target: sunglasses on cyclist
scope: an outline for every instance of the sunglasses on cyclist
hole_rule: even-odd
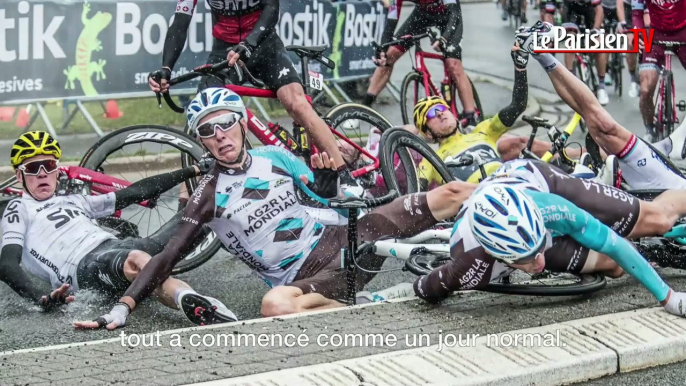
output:
[[[427,120],[433,119],[437,116],[438,112],[443,112],[447,110],[449,108],[445,105],[443,104],[437,104],[429,109],[427,112],[426,116]]]
[[[55,172],[58,168],[59,160],[49,159],[47,160],[42,160],[30,162],[19,166],[18,169],[22,171],[25,175],[29,175],[34,176],[40,173],[41,168],[48,174]]]
[[[242,117],[240,113],[229,113],[216,117],[205,123],[197,127],[197,135],[201,138],[211,138],[215,136],[217,130],[221,130],[222,132],[226,132],[235,127],[236,127]]]

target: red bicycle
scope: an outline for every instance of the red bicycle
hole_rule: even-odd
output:
[[[369,189],[375,186],[376,181],[375,172],[380,169],[379,159],[368,152],[364,147],[364,141],[370,130],[375,127],[382,131],[392,128],[391,123],[383,116],[369,107],[355,103],[342,103],[332,108],[324,115],[317,113],[324,119],[339,142],[339,147],[343,152],[344,157],[354,176],[363,188]],[[229,69],[227,60],[214,65],[205,65],[197,67],[193,71],[170,80],[169,87],[203,76],[216,77],[224,83],[226,88],[243,97],[253,97],[273,99],[277,98],[275,91],[264,89],[264,84],[249,73],[246,68],[237,65]],[[302,126],[295,122],[291,133],[279,125],[271,123],[265,124],[247,108],[248,129],[262,144],[284,147],[309,164],[310,155],[317,152],[316,146],[310,145],[309,137]],[[327,46],[306,47],[300,46],[288,46],[287,50],[295,52],[301,60],[301,82],[306,91],[322,89],[323,78],[321,74],[308,70],[309,61],[314,60],[332,69],[336,64],[322,54]],[[168,93],[161,94],[168,106],[177,113],[184,113],[184,109],[176,104]],[[357,122],[368,124],[367,128],[361,129]],[[310,82],[304,82],[302,74],[306,74]],[[306,94],[307,101],[312,105],[312,98]],[[255,87],[242,86],[246,82]],[[352,130],[357,130],[357,133],[347,133]],[[354,125],[349,122],[357,121]],[[357,143],[352,139],[358,139]]]
[[[418,100],[429,96],[442,95],[443,99],[448,103],[454,116],[462,118],[455,96],[458,88],[446,68],[444,54],[429,53],[422,50],[420,40],[426,37],[430,37],[432,41],[438,38],[437,32],[428,29],[426,33],[415,35],[407,35],[379,46],[374,43],[375,47],[383,48],[406,43],[412,43],[415,48],[414,59],[412,64],[413,68],[403,79],[401,87],[401,110],[404,124],[413,124],[413,110]],[[426,58],[441,61],[443,65],[443,79],[440,84],[440,92],[434,83],[425,62]],[[476,108],[475,111],[479,117],[483,117],[483,109],[477,92],[472,81],[468,78],[471,86]]]
[[[181,155],[193,162],[198,161],[203,155],[203,149],[190,137],[176,130],[160,126],[132,126],[115,131],[104,137],[91,147],[77,165],[60,166],[56,195],[78,194],[89,195],[106,194],[130,186],[132,182],[145,177],[181,168]],[[139,238],[151,236],[164,225],[173,220],[179,211],[178,199],[184,196],[183,189],[191,193],[197,186],[197,180],[191,179],[185,183],[155,198],[121,210],[112,215],[97,220],[99,225],[119,238]],[[195,268],[207,261],[219,250],[221,242],[207,227],[205,233],[197,240],[196,245],[173,269],[173,274],[179,274]],[[23,187],[13,176],[0,183],[0,217],[11,200],[23,195]]]
[[[653,44],[665,47],[665,63],[660,72],[659,86],[655,96],[655,105],[656,107],[654,121],[659,140],[669,137],[679,122],[677,115],[677,107],[681,112],[686,111],[686,102],[682,100],[676,103],[674,75],[672,71],[671,60],[675,54],[673,50],[681,46],[686,46],[686,43],[671,41],[655,41]]]

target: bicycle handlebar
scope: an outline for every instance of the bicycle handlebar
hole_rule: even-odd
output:
[[[214,65],[210,64],[203,65],[195,68],[190,72],[169,80],[169,87],[192,80],[199,77],[206,76],[212,76],[229,67],[227,59]],[[250,83],[256,87],[263,88],[265,87],[264,83],[254,77],[246,67],[240,67],[237,63],[233,66],[233,70],[238,74],[241,84],[245,76],[245,77]],[[178,113],[183,113],[185,110],[174,102],[169,93],[169,91],[161,94],[168,106],[174,111]],[[161,107],[160,93],[156,93],[160,109]]]
[[[433,31],[431,29],[427,29],[427,32],[421,34],[415,35],[408,35],[402,36],[397,39],[380,45],[376,42],[372,42],[373,49],[378,50],[392,46],[408,42],[415,42],[420,40],[426,37],[436,38],[437,34]]]
[[[398,192],[395,190],[390,190],[388,194],[384,196],[376,198],[366,199],[355,197],[350,197],[329,199],[329,207],[335,209],[360,209],[377,207],[389,203],[399,196]]]
[[[532,145],[538,128],[541,127],[548,129],[548,135],[552,143],[552,149],[548,151],[540,158],[542,161],[547,163],[551,161],[555,154],[562,152],[564,154],[564,147],[567,140],[572,134],[581,120],[581,116],[577,113],[575,113],[572,119],[563,131],[558,130],[554,125],[548,124],[548,120],[537,117],[523,116],[522,120],[532,126],[532,132],[526,147],[522,152],[526,158],[530,158],[539,159],[538,157],[531,152]]]

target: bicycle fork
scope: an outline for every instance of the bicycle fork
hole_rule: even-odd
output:
[[[281,125],[269,123],[268,125],[273,134],[289,149],[295,154],[309,160],[310,154],[309,138],[304,128],[300,125],[294,124],[294,135],[292,135],[285,129]]]

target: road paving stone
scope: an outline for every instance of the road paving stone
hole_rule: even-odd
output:
[[[3,372],[16,377],[13,381],[30,384],[51,380],[74,379],[93,379],[134,384],[141,381],[172,385],[245,375],[389,352],[415,347],[404,338],[424,334],[429,334],[431,344],[438,344],[439,333],[468,334],[477,333],[482,335],[555,323],[563,321],[657,305],[644,289],[636,287],[633,280],[621,279],[610,283],[605,290],[585,297],[544,298],[518,297],[477,293],[449,298],[440,305],[429,305],[417,300],[305,316],[298,318],[223,326],[214,328],[179,332],[180,341],[186,343],[181,347],[168,346],[169,338],[161,339],[162,347],[123,347],[120,341],[37,352],[21,353],[0,357]],[[310,343],[304,347],[292,347],[190,346],[188,338],[194,334],[230,334],[289,334],[307,334]],[[395,345],[371,347],[320,347],[316,341],[318,335],[323,334],[330,340],[333,335],[360,334],[393,334],[396,338]],[[669,282],[677,287],[686,287],[686,278],[674,271],[663,271]],[[91,354],[92,360],[85,368],[80,367]]]

